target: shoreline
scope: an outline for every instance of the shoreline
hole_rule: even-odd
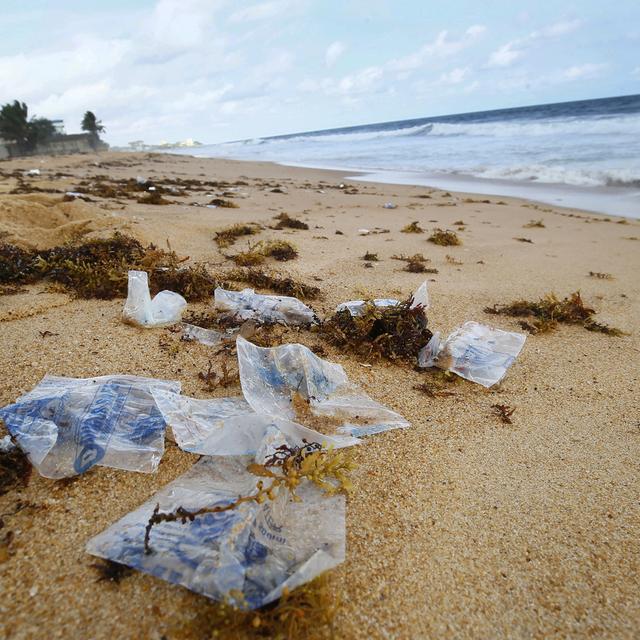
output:
[[[437,273],[428,274],[430,292],[429,327],[446,335],[468,319],[519,332],[518,319],[486,314],[484,308],[524,298],[533,301],[552,291],[563,297],[576,290],[597,310],[596,318],[629,334],[615,338],[570,325],[544,335],[530,335],[502,385],[488,390],[462,380],[448,383],[452,396],[429,398],[415,388],[434,375],[397,362],[363,359],[323,341],[313,332],[283,328],[281,341],[323,346],[325,359],[341,364],[349,377],[377,401],[404,415],[412,427],[369,437],[353,451],[359,465],[347,503],[347,560],[328,576],[339,605],[333,633],[344,639],[437,637],[441,638],[586,636],[634,638],[640,606],[636,582],[640,544],[637,538],[640,443],[638,435],[637,356],[640,351],[640,222],[507,197],[481,197],[421,186],[369,182],[342,172],[178,154],[110,152],[83,156],[33,157],[0,162],[0,231],[4,241],[46,248],[73,239],[104,237],[118,231],[163,248],[169,246],[190,264],[200,263],[219,280],[234,266],[228,257],[248,248],[246,239],[221,250],[213,240],[217,231],[236,223],[260,225],[256,240],[286,239],[295,244],[300,256],[289,262],[268,261],[265,268],[317,286],[322,296],[310,304],[323,317],[347,299],[408,296],[425,280],[425,274],[405,272],[399,257],[422,253]],[[199,639],[211,635],[211,601],[137,571],[117,585],[99,581],[83,545],[192,466],[198,458],[169,444],[155,475],[98,467],[70,482],[55,482],[33,474],[28,485],[0,496],[5,532],[13,532],[0,567],[5,596],[0,603],[0,636],[20,640],[47,635],[81,640],[89,627],[95,640],[140,637]],[[136,329],[120,321],[124,300],[83,299],[38,282],[13,295],[0,295],[0,357],[10,365],[0,382],[1,407],[35,386],[45,374],[84,377],[121,373],[181,381],[184,394],[200,398],[238,394],[238,387],[207,391],[198,375],[221,358],[202,344],[182,342],[168,330]],[[141,204],[130,194],[104,198],[88,191],[90,202],[61,200],[85,181],[117,185],[135,176],[190,184],[163,205]],[[455,229],[463,244],[442,248],[426,240],[434,228]],[[274,229],[274,218],[284,212],[309,224],[308,230]],[[490,408],[497,403],[516,407],[511,426],[501,423]],[[213,196],[227,198],[236,208],[207,208]],[[41,176],[20,179],[10,174],[40,167]],[[212,308],[210,300],[187,305],[196,314]],[[402,228],[416,220],[426,233],[403,233]],[[34,193],[11,194],[21,179]],[[364,254],[377,254],[377,261],[363,261]],[[358,235],[362,227],[380,232]]]

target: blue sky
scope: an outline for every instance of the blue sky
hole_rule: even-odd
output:
[[[65,119],[68,133],[78,130],[83,111],[91,108],[107,126],[107,141],[120,145],[139,138],[151,143],[189,138],[210,142],[417,117],[640,92],[640,0],[558,2],[497,0],[440,2],[385,0],[267,0],[263,2],[234,2],[230,0],[30,0],[1,0],[0,41],[0,104],[15,99],[25,100],[35,115]]]

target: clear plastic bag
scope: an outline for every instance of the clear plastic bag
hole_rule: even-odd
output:
[[[217,346],[221,344],[226,340],[232,340],[235,332],[231,333],[225,333],[217,331],[213,329],[208,329],[186,323],[182,323],[182,339],[186,341],[196,341],[207,346]]]
[[[400,304],[400,300],[385,298],[383,299],[375,299],[371,301],[360,300],[356,300],[344,302],[338,305],[335,310],[337,312],[348,310],[353,318],[362,315],[367,304],[371,302],[377,307],[383,308],[386,307],[392,307]],[[413,294],[411,308],[421,305],[424,310],[429,309],[429,303],[428,286],[427,281],[424,281]]]
[[[321,359],[305,346],[298,344],[287,344],[272,348],[261,348],[239,336],[236,343],[241,385],[245,399],[256,413],[273,417],[277,421],[287,421],[300,424],[327,435],[338,435],[343,434],[358,437],[397,428],[411,426],[403,417],[373,400],[356,385],[350,382],[341,366]]]
[[[313,310],[294,297],[256,294],[253,289],[248,288],[239,292],[215,288],[215,308],[224,312],[227,317],[237,321],[242,321],[253,319],[261,323],[270,324],[279,323],[289,325],[309,325],[317,322],[317,318]]]
[[[87,551],[94,555],[122,563],[213,599],[230,602],[239,608],[253,609],[277,600],[285,588],[290,591],[345,560],[345,501],[342,495],[328,496],[310,482],[302,483],[297,490],[300,500],[295,502],[287,492],[281,492],[275,500],[262,503],[248,502],[226,512],[205,514],[185,522],[163,522],[154,527],[150,540],[152,552],[146,555],[144,547],[145,528],[157,504],[163,513],[181,507],[192,510],[231,503],[239,496],[254,493],[258,477],[248,472],[246,467],[254,458],[243,456],[229,457],[204,457],[188,471],[155,495],[143,505],[88,542]]]
[[[108,376],[86,379],[80,379],[46,376],[32,391],[19,398],[15,403],[0,409],[0,415],[12,435],[41,475],[55,479],[81,474],[96,465],[143,472],[154,472],[164,452],[165,423],[152,395],[151,389],[179,393],[181,384],[176,382],[125,376]]]
[[[128,323],[147,328],[169,326],[180,321],[187,303],[185,299],[177,293],[169,291],[161,291],[152,300],[150,296],[147,273],[143,271],[128,271],[128,294],[123,311],[123,320]]]
[[[431,341],[423,348],[418,357],[418,364],[422,367],[434,366],[454,373],[473,382],[489,387],[499,382],[505,375],[524,345],[526,338],[524,334],[496,329],[470,320],[450,334],[444,342],[440,342],[439,332],[435,334]]]
[[[300,446],[305,442],[316,442],[326,447],[339,448],[360,443],[357,439],[344,436],[328,436],[286,420],[278,420],[266,414],[257,414],[243,397],[233,397],[209,399],[197,399],[159,389],[152,392],[166,423],[171,427],[176,442],[183,450],[202,455],[239,455],[256,454],[267,433],[277,430],[288,446]]]

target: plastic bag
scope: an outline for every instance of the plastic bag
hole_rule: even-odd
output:
[[[211,329],[207,329],[194,325],[183,323],[182,326],[182,340],[189,341],[196,341],[207,346],[217,346],[226,340],[229,340],[233,338],[233,333],[224,333]]]
[[[371,302],[377,307],[383,308],[396,306],[401,303],[399,300],[385,298],[383,299],[375,299],[371,301],[359,300],[349,301],[341,303],[336,307],[335,311],[338,312],[345,310],[349,310],[351,316],[356,317],[362,315],[367,305]],[[428,284],[425,280],[412,295],[412,301],[410,308],[421,305],[425,311],[429,308]]]
[[[180,382],[141,378],[130,376],[108,376],[86,379],[80,379],[46,376],[32,391],[19,398],[15,403],[0,409],[0,415],[12,435],[41,475],[55,479],[81,474],[97,464],[131,471],[154,472],[163,454],[165,423],[150,390],[180,391]]]
[[[434,366],[454,373],[473,382],[489,387],[502,380],[508,369],[512,365],[522,348],[526,339],[524,334],[496,329],[470,320],[450,334],[444,342],[440,343],[439,333],[434,334],[433,338],[423,349],[418,356],[418,364],[422,367]]]
[[[262,503],[248,502],[226,512],[202,515],[185,522],[164,522],[153,528],[150,540],[152,552],[145,555],[144,542],[145,528],[157,503],[163,513],[180,507],[193,510],[208,506],[229,504],[239,496],[254,493],[258,477],[246,471],[253,458],[244,456],[230,457],[206,457],[140,507],[88,542],[87,549],[89,553],[127,565],[216,600],[228,601],[240,608],[253,609],[277,600],[285,588],[290,591],[345,560],[345,501],[342,495],[328,496],[310,482],[302,483],[297,490],[300,501],[294,500],[284,491],[275,500]]]
[[[240,380],[245,399],[256,413],[273,417],[277,421],[287,421],[300,424],[327,435],[345,434],[358,437],[410,425],[403,417],[373,400],[356,385],[350,382],[341,366],[321,359],[306,347],[299,344],[287,344],[272,348],[261,348],[239,336],[236,343],[238,357]]]
[[[143,327],[159,327],[171,325],[180,321],[187,303],[185,299],[177,293],[165,290],[158,293],[152,300],[150,296],[148,281],[148,274],[144,271],[128,271],[128,293],[123,312],[123,321]]]
[[[286,420],[277,420],[265,414],[257,414],[243,397],[235,397],[208,399],[197,399],[159,389],[153,391],[153,395],[166,423],[171,427],[175,440],[179,447],[186,451],[203,455],[239,455],[256,454],[267,433],[276,429],[288,446],[300,446],[305,443],[316,442],[326,447],[340,448],[360,443],[357,439],[344,436],[328,436]]]
[[[316,314],[311,309],[295,297],[256,294],[253,289],[248,288],[238,292],[215,288],[215,309],[225,312],[227,316],[237,321],[252,319],[262,323],[280,323],[290,325],[307,325],[317,322]]]

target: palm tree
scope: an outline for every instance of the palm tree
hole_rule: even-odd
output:
[[[55,127],[50,120],[43,118],[34,118],[28,119],[28,108],[26,104],[15,99],[13,103],[7,103],[0,108],[0,137],[9,142],[14,142],[21,150],[31,151],[39,144],[47,143],[55,134]]]
[[[98,138],[100,133],[104,132],[105,128],[100,121],[98,121],[95,115],[92,111],[86,111],[83,118],[81,125],[82,130],[87,132]]]

